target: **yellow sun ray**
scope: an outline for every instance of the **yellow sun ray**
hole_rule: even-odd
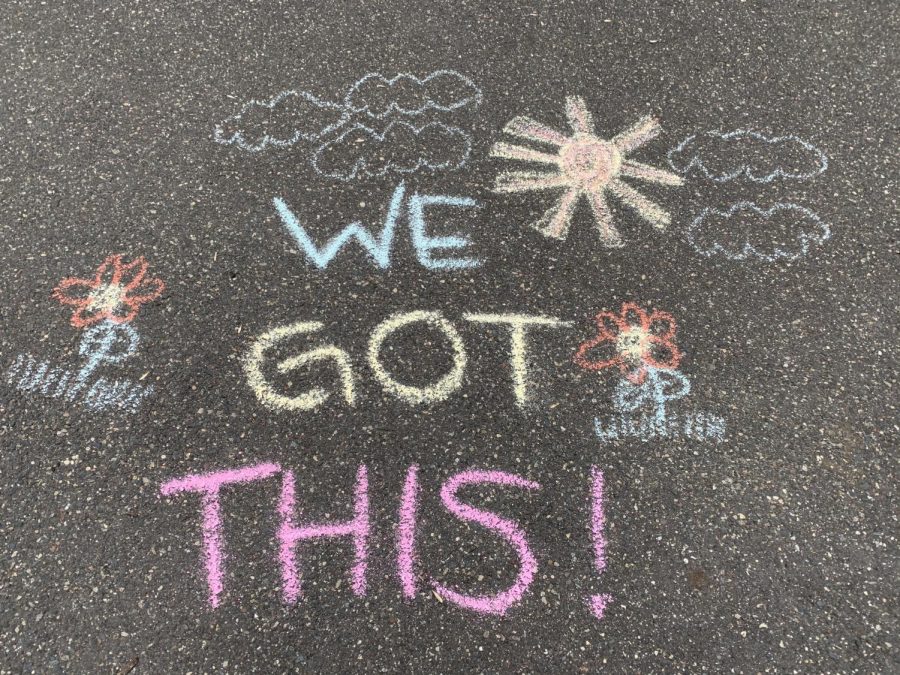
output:
[[[547,210],[541,219],[533,225],[546,236],[565,240],[573,212],[581,196],[580,192],[576,190],[569,190],[560,197],[554,206]]]
[[[505,133],[532,141],[550,144],[557,146],[562,146],[570,140],[565,135],[530,118],[523,116],[519,116],[511,120],[503,129]]]
[[[590,135],[595,135],[593,119],[583,99],[579,97],[566,97],[566,113],[568,121],[574,132]]]
[[[534,191],[558,188],[568,186],[568,182],[565,176],[559,173],[515,172],[508,172],[497,175],[497,181],[494,189],[498,192],[515,192]]]
[[[523,146],[500,142],[494,145],[491,151],[491,155],[495,157],[509,159],[527,161],[550,164],[559,164],[559,157]]]
[[[614,180],[609,185],[609,190],[627,205],[633,208],[637,211],[654,226],[660,230],[664,230],[670,221],[670,216],[666,211],[656,204],[642,195],[636,190],[620,180]]]
[[[623,162],[621,172],[622,175],[667,185],[680,186],[684,184],[683,178],[677,174],[632,160]]]

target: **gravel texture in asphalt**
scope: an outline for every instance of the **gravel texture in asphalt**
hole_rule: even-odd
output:
[[[897,86],[899,13],[894,2],[811,1],[297,2],[178,0],[122,2],[6,0],[0,26],[0,673],[549,672],[894,672],[898,671],[897,537],[898,327]],[[176,478],[252,467],[260,474],[245,483],[170,483]],[[560,323],[529,327],[519,344],[510,325],[477,314],[537,315]],[[356,536],[301,541],[303,525],[350,522]],[[372,233],[368,251],[355,239],[331,256],[324,243],[355,222]]]

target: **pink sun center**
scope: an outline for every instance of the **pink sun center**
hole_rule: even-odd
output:
[[[614,145],[587,134],[576,134],[571,140],[560,149],[560,169],[570,180],[572,185],[585,190],[595,190],[600,189],[607,185],[619,172],[622,160],[621,155]]]

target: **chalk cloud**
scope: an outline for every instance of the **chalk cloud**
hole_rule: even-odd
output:
[[[712,208],[704,209],[686,229],[687,242],[700,254],[707,257],[720,255],[731,260],[757,259],[769,262],[780,260],[796,260],[807,255],[813,245],[821,244],[831,237],[830,227],[810,210],[794,203],[778,203],[768,208],[762,208],[751,202],[737,202],[724,211]]]
[[[388,173],[411,173],[423,168],[432,170],[460,168],[467,162],[471,149],[471,140],[468,134],[461,129],[438,122],[432,122],[420,127],[399,121],[393,121],[380,133],[362,124],[355,124],[339,136],[319,147],[313,157],[312,163],[315,170],[321,175],[341,180],[349,180],[364,176],[382,176]]]
[[[349,112],[340,104],[322,100],[309,92],[292,90],[282,92],[268,100],[252,100],[245,104],[239,112],[217,125],[214,131],[214,139],[221,144],[233,144],[246,151],[257,152],[264,150],[269,146],[288,147],[302,140],[310,141],[319,140],[343,126],[349,118]]]
[[[780,178],[800,180],[814,177],[824,172],[828,165],[827,155],[810,143],[794,135],[769,137],[757,132],[745,130],[727,132],[709,131],[689,136],[667,154],[671,169],[682,175],[700,175],[716,182],[728,182],[744,177],[752,182],[768,183]]]
[[[394,113],[407,116],[419,115],[431,110],[450,112],[470,105],[477,106],[481,101],[482,95],[480,89],[469,79],[456,71],[441,70],[433,72],[423,79],[410,74],[402,73],[390,78],[378,73],[367,74],[353,85],[345,96],[345,107],[354,112],[364,112],[371,117],[384,118]]]

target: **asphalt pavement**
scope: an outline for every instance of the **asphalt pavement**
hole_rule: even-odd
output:
[[[0,673],[887,673],[900,671],[897,589],[898,280],[897,191],[898,10],[894,2],[813,1],[301,2],[173,0],[122,2],[6,0],[0,25]]]

